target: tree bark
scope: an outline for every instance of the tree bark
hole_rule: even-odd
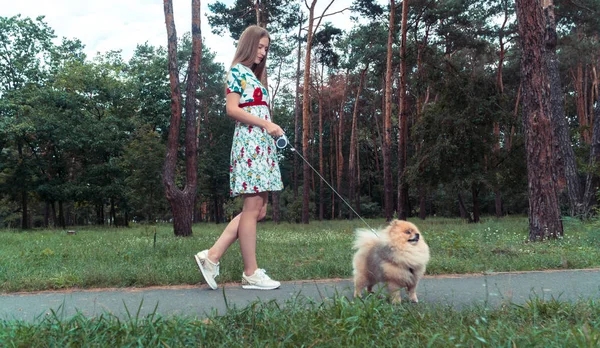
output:
[[[302,152],[305,157],[308,157],[309,151],[309,141],[310,111],[310,104],[311,100],[309,92],[310,82],[310,74],[311,54],[313,34],[314,11],[317,0],[313,0],[309,10],[309,14],[307,40],[303,84],[303,107],[302,118],[303,122],[302,141]],[[309,165],[305,162],[303,165],[303,198],[302,219],[302,223],[307,224],[309,223],[309,197],[311,185],[310,182],[311,174]]]
[[[185,145],[186,177],[183,189],[179,189],[175,183],[177,155],[179,146],[179,136],[182,114],[181,102],[182,98],[179,79],[177,55],[177,37],[173,13],[172,0],[164,0],[164,10],[168,41],[168,65],[171,94],[171,116],[167,150],[163,171],[163,181],[166,197],[172,207],[174,234],[178,236],[192,236],[193,211],[196,196],[197,178],[197,148],[195,134],[197,116],[196,95],[201,54],[200,0],[192,0],[192,52],[187,73],[186,99],[185,104]]]
[[[344,164],[343,146],[344,112],[344,106],[348,88],[347,88],[349,80],[349,68],[346,72],[344,82],[344,90],[340,104],[339,115],[338,127],[337,136],[337,149],[338,147],[337,156],[337,192],[341,194],[341,189]],[[338,217],[342,218],[341,217],[342,211],[342,202],[338,200]]]
[[[329,167],[331,182],[332,188],[336,184],[334,181],[336,176],[335,175],[335,168],[337,168],[336,163],[336,155],[337,151],[335,151],[336,146],[337,142],[337,137],[338,137],[336,127],[333,121],[330,124],[330,132],[332,135],[329,140],[330,142]],[[331,208],[331,219],[335,219],[335,203],[336,197],[332,189],[331,194],[331,202],[330,200]]]
[[[462,219],[467,219],[468,221],[468,223],[472,223],[473,221],[470,214],[468,212],[465,207],[463,199],[461,194],[459,192],[458,197],[458,202],[460,215]]]
[[[425,186],[421,182],[419,185],[418,183],[419,204],[419,217],[422,221],[426,219],[426,194],[427,194]]]
[[[66,221],[63,206],[63,202],[61,201],[59,201],[59,225],[64,229],[66,229]]]
[[[55,201],[51,201],[50,204],[51,211],[53,224],[53,227],[56,228],[59,226],[59,222],[57,219],[57,215],[56,210]]]
[[[505,52],[504,31],[509,19],[509,7],[508,0],[502,0],[502,6],[504,10],[504,19],[499,32],[499,53],[498,68],[496,78],[496,83],[500,99],[502,100],[504,95],[503,78],[503,66],[505,58]],[[500,189],[500,185],[497,179],[494,179],[493,187],[495,202],[495,214],[497,218],[501,218],[503,216],[502,207],[502,195]],[[494,129],[494,143],[493,150],[496,155],[499,156],[501,147],[500,140],[500,122],[494,122],[493,131]]]
[[[359,83],[356,93],[352,120],[350,143],[349,160],[349,165],[348,169],[349,175],[349,193],[348,198],[349,202],[355,202],[357,182],[356,181],[357,176],[356,173],[357,143],[357,128],[358,116],[359,100],[362,93],[366,73],[367,73],[369,67],[368,63],[360,74]],[[349,218],[353,218],[353,212],[349,211]]]
[[[403,220],[407,219],[409,215],[408,188],[408,183],[406,179],[406,170],[408,161],[407,156],[408,137],[409,135],[407,118],[408,120],[407,72],[406,54],[408,22],[408,14],[409,0],[403,0],[402,5],[401,40],[400,45],[400,62],[399,105],[400,113],[398,121],[398,134],[399,132],[398,146],[398,217]]]
[[[557,170],[558,188],[565,187],[560,183],[565,182],[566,184],[571,216],[582,216],[582,210],[581,212],[583,196],[582,187],[578,172],[576,160],[569,133],[569,128],[565,114],[564,107],[564,96],[562,92],[558,59],[556,55],[557,33],[554,12],[554,5],[550,4],[544,9],[546,24],[545,61],[548,70],[550,86],[551,112],[551,119],[553,126],[555,166]]]
[[[392,46],[394,39],[394,22],[396,5],[394,0],[390,0],[390,11],[387,50],[386,76],[385,83],[385,109],[383,125],[383,142],[382,146],[383,160],[384,184],[384,214],[387,221],[391,220],[393,216],[394,205],[393,194],[392,169],[391,164],[391,134],[392,130],[391,123],[392,83]]]
[[[471,186],[472,197],[473,205],[473,222],[477,223],[480,222],[480,218],[481,212],[480,214],[479,195],[479,183],[475,182],[473,182]]]
[[[529,239],[533,241],[559,237],[563,235],[563,228],[561,219],[553,170],[554,166],[552,154],[552,131],[551,114],[549,109],[550,97],[550,89],[542,50],[545,44],[545,23],[541,5],[539,0],[516,0],[516,8],[519,34],[522,48],[521,70],[523,105],[523,119],[528,179],[529,214]]]
[[[300,134],[300,127],[299,123],[301,110],[299,101],[300,87],[299,88],[300,80],[301,54],[302,37],[301,37],[303,17],[303,13],[302,12],[299,23],[298,42],[297,64],[296,75],[295,101],[294,118],[294,148],[299,148],[301,139]],[[298,156],[293,156],[293,187],[294,199],[296,199],[298,195],[298,170],[299,172],[298,163]]]
[[[319,141],[318,158],[319,156],[319,172],[324,173],[323,143],[323,68],[321,71],[321,82],[319,88],[320,89],[319,94],[318,103]],[[318,213],[319,221],[322,221],[324,216],[324,185],[321,181],[319,187],[319,192]]]
[[[587,217],[590,211],[594,197],[598,189],[598,166],[600,163],[600,95],[598,95],[597,102],[594,114],[593,127],[588,165],[591,169],[586,177],[585,190],[583,198],[582,210],[583,217]]]

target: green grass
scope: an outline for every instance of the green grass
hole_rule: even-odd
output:
[[[414,304],[393,306],[372,295],[363,300],[351,301],[339,296],[319,304],[302,298],[291,299],[283,306],[273,302],[256,302],[242,309],[231,309],[226,314],[205,319],[187,318],[164,318],[156,315],[140,318],[133,316],[123,321],[109,314],[94,318],[77,315],[68,320],[59,320],[57,315],[48,317],[39,323],[14,322],[0,321],[0,346],[29,347],[90,347],[157,346],[166,347],[203,346],[218,347],[282,347],[286,346],[327,347],[455,347],[459,346],[476,347],[597,347],[600,343],[600,304],[592,300],[567,303],[551,300],[532,299],[523,305],[507,305],[494,309],[476,306],[457,311],[449,306]]]
[[[157,285],[195,284],[203,282],[192,257],[195,253],[212,245],[226,224],[198,224],[193,227],[193,237],[183,238],[174,237],[171,225],[140,226],[124,229],[85,227],[76,228],[78,234],[70,235],[61,230],[38,230],[23,232],[12,230],[0,230],[0,292],[30,291],[51,289],[113,287],[141,287]],[[600,267],[600,227],[597,221],[584,223],[577,220],[565,220],[565,238],[558,240],[533,243],[528,242],[527,219],[522,217],[509,217],[498,220],[490,218],[479,224],[468,224],[458,219],[441,219],[413,220],[420,228],[431,250],[431,259],[426,274],[472,273]],[[259,224],[257,258],[261,266],[276,280],[301,280],[351,277],[352,242],[354,229],[365,227],[359,220],[312,222],[308,225],[267,222]],[[242,267],[241,254],[236,242],[221,260],[220,283],[240,282]],[[368,220],[372,227],[384,226],[384,220]],[[153,236],[156,229],[156,244]]]
[[[353,301],[339,295],[321,302],[301,297],[291,298],[284,304],[258,301],[244,308],[232,308],[222,315],[211,315],[206,318],[149,316],[140,318],[133,312],[126,320],[107,313],[92,319],[81,314],[65,319],[59,312],[34,322],[0,320],[0,347],[113,347],[134,346],[263,347],[267,346],[348,347],[454,347],[458,346],[479,347],[596,347],[600,345],[600,303],[593,299],[570,302],[532,298],[523,305],[506,303],[497,308],[474,305],[455,310],[451,305],[406,303],[391,305],[378,294]],[[25,232],[0,230],[0,292],[70,288],[111,287],[181,284],[196,284],[202,281],[191,255],[211,245],[226,225],[202,224],[194,226],[194,236],[187,238],[175,238],[169,225],[156,226],[156,244],[154,236],[155,227],[139,226],[127,229],[77,228],[77,235],[67,235],[65,231],[40,230]],[[430,247],[432,257],[427,274],[463,273],[600,267],[600,226],[598,221],[565,220],[565,237],[559,240],[531,243],[527,242],[527,218],[510,217],[498,220],[490,218],[479,224],[470,224],[454,219],[413,220],[420,228]],[[354,229],[363,227],[359,220],[332,222],[313,222],[307,225],[260,223],[258,238],[258,261],[275,279],[290,280],[351,277],[352,242]],[[222,260],[220,282],[239,282],[242,269],[239,247],[235,243]],[[383,220],[368,220],[372,226],[383,226]]]

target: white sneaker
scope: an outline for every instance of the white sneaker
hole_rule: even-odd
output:
[[[257,269],[253,275],[247,277],[243,272],[242,277],[242,288],[246,289],[271,290],[280,287],[280,282],[272,280],[266,273],[264,269]]]
[[[194,255],[197,264],[208,285],[215,291],[218,287],[215,279],[219,274],[219,263],[216,264],[208,259],[208,250],[204,250]]]

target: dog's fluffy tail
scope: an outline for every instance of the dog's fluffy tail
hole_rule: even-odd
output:
[[[377,232],[377,234],[373,231],[369,229],[356,229],[356,237],[352,248],[359,250],[360,249],[369,249],[378,244],[384,242],[384,239],[387,238],[387,234],[383,231]]]

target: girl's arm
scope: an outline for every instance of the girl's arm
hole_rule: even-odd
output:
[[[226,97],[226,112],[228,116],[242,123],[250,125],[258,126],[264,128],[271,136],[278,137],[283,135],[284,133],[280,126],[272,122],[253,115],[239,107],[239,103],[241,96],[237,93],[228,93]]]

